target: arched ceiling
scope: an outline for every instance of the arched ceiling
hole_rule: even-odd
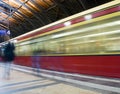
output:
[[[15,37],[22,34],[30,31],[48,24],[58,20],[69,16],[74,14],[91,8],[108,2],[112,1],[114,0],[0,0],[0,30],[7,29],[11,31],[11,36],[14,37]]]

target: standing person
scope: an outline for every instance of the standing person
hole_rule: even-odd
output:
[[[37,72],[38,75],[40,71],[40,55],[39,57],[40,53],[35,51],[32,57],[32,63],[33,71]]]
[[[9,41],[8,42],[7,44],[6,44],[4,48],[4,52],[3,61],[5,66],[4,71],[4,77],[5,79],[9,79],[10,73],[10,69],[11,63],[13,63],[15,56],[15,52],[14,54],[15,47],[13,43]]]

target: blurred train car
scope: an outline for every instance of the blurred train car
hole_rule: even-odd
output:
[[[13,39],[18,41],[16,44],[16,57],[15,64],[21,65],[23,66],[32,67],[32,58],[36,52],[40,60],[39,64],[40,64],[41,69],[51,70],[56,71],[68,73],[71,73],[84,74],[97,76],[112,77],[120,78],[120,4],[119,0],[115,0],[113,1],[105,4],[88,10],[74,15],[61,20],[50,24],[41,28],[37,29],[23,35],[21,35]]]

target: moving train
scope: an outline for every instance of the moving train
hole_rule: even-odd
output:
[[[119,0],[114,0],[114,1],[107,3],[91,9],[85,11],[71,16],[55,22],[45,26],[29,32],[29,33],[24,34],[10,40],[17,40],[17,43],[15,43],[16,47],[16,52],[15,50],[16,55],[15,64],[17,64],[23,66],[32,67],[32,57],[36,55],[37,52],[37,57],[39,57],[40,62],[39,62],[41,70],[42,69],[67,73],[83,74],[96,76],[109,77],[120,78],[120,4]]]

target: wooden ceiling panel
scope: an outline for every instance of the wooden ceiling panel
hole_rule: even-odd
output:
[[[61,19],[69,16],[74,14],[88,9],[105,3],[107,2],[114,1],[112,0],[0,0],[0,29],[11,29],[12,37],[16,37],[16,35],[21,34],[31,31],[32,30],[48,24]],[[23,32],[21,33],[21,28],[24,27]],[[18,27],[15,27],[16,26]]]
[[[40,10],[36,5],[29,1],[26,3],[27,6],[36,11],[40,11]]]

